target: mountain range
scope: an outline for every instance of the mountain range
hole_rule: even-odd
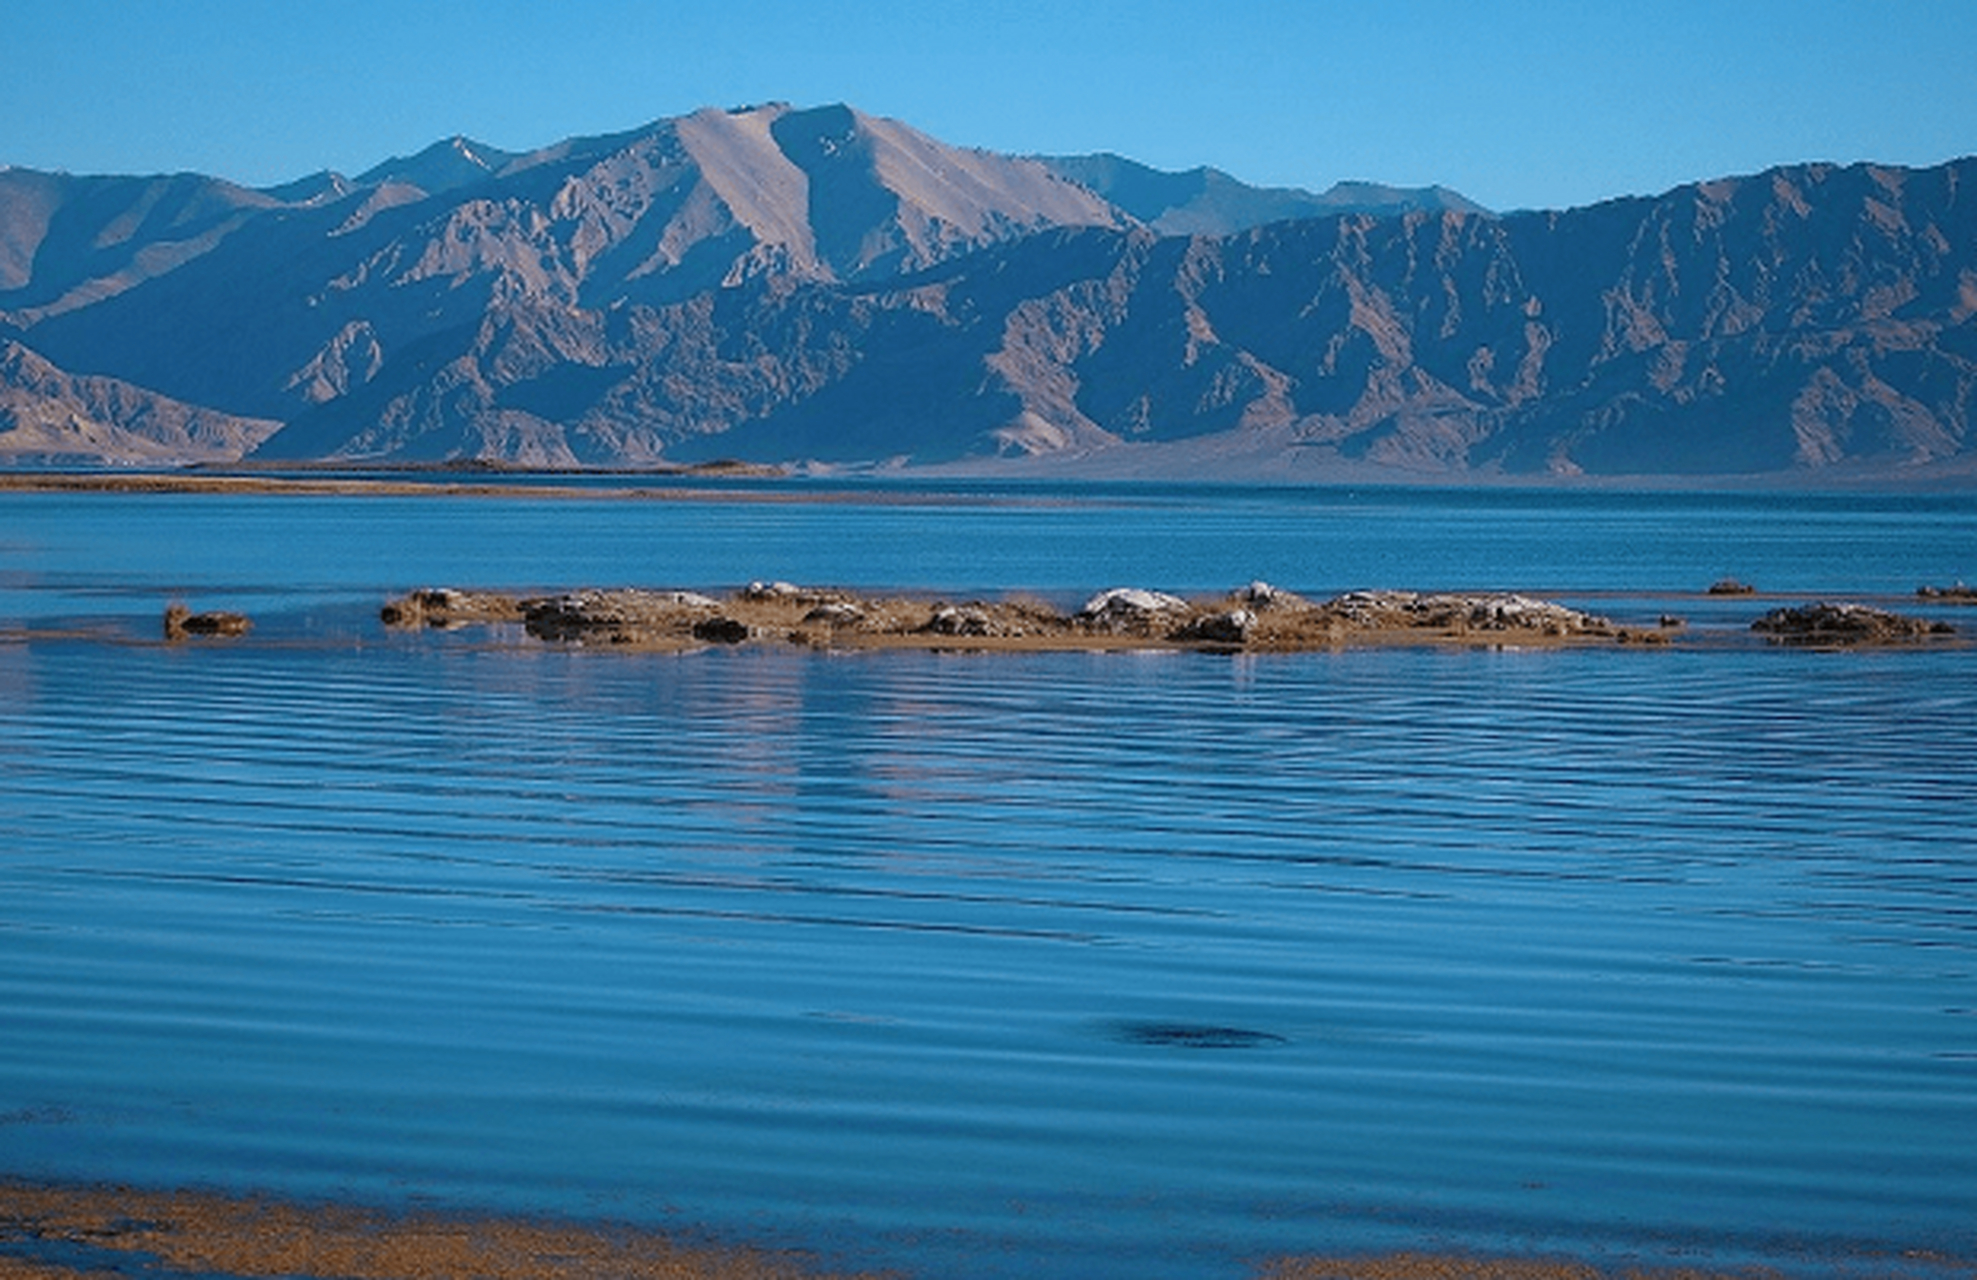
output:
[[[350,178],[328,172],[260,191],[199,175],[89,176],[0,168],[0,465],[397,464],[648,467],[731,459],[822,468],[913,466],[1022,474],[1305,480],[1755,480],[1769,484],[1967,484],[1977,479],[1971,424],[1977,377],[1977,160],[1921,169],[1808,163],[1565,211],[1494,214],[1447,190],[1344,183],[1322,193],[1252,187],[1212,168],[1168,174],[1117,156],[1017,157],[948,146],[904,124],[838,105],[804,110],[778,103],[693,114],[518,154],[455,137]]]

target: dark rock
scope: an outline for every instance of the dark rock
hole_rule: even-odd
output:
[[[1708,594],[1716,596],[1735,596],[1755,594],[1755,587],[1733,578],[1725,578],[1712,583],[1707,590]]]
[[[220,611],[193,613],[185,605],[175,604],[167,608],[164,615],[163,630],[167,641],[177,641],[192,637],[233,637],[247,634],[252,628],[251,620],[243,614]]]
[[[444,619],[450,618],[464,602],[464,597],[457,591],[442,588],[415,591],[399,599],[387,602],[380,610],[380,620],[387,626],[414,627],[424,625],[445,625]]]
[[[1825,645],[1852,645],[1902,642],[1955,633],[1955,628],[1946,623],[1903,615],[1856,603],[1818,602],[1801,606],[1775,609],[1752,623],[1751,629],[1782,643]]]
[[[982,637],[992,635],[996,630],[993,619],[988,611],[978,606],[963,606],[941,605],[936,607],[924,628],[928,632],[941,635]]]
[[[700,620],[693,625],[692,634],[696,639],[707,642],[725,644],[739,644],[749,640],[751,633],[749,626],[738,620],[726,617],[714,617]]]

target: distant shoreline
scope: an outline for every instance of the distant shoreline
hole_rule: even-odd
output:
[[[1758,474],[1541,477],[1480,473],[1413,473],[1359,468],[1335,473],[1213,472],[1102,465],[1096,456],[1085,464],[1046,468],[1031,460],[987,459],[879,470],[808,471],[732,461],[672,468],[525,468],[475,463],[367,467],[304,463],[263,472],[251,466],[219,465],[181,469],[83,470],[0,469],[0,492],[380,496],[681,499],[703,501],[833,502],[854,493],[877,495],[961,485],[975,501],[994,487],[1198,485],[1236,489],[1340,489],[1522,492],[1537,494],[1722,494],[1977,499],[1977,468],[1922,477],[1883,471],[1842,470],[1816,475]]]
[[[752,499],[803,496],[688,487],[622,487],[506,481],[497,478],[468,479],[453,471],[407,472],[403,475],[431,474],[432,480],[403,478],[397,474],[308,476],[302,475],[265,476],[236,472],[192,473],[168,472],[0,472],[0,492],[140,494],[151,493],[287,496],[397,496],[581,498],[627,497]],[[681,481],[779,478],[769,473],[708,472],[635,473],[644,479]],[[603,480],[632,473],[579,473]],[[552,477],[562,473],[525,473]]]

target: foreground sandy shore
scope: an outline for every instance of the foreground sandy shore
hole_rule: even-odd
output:
[[[711,1280],[849,1280],[854,1273],[828,1272],[800,1255],[746,1248],[687,1244],[648,1230],[511,1218],[392,1213],[335,1204],[303,1204],[192,1191],[149,1191],[120,1187],[79,1187],[0,1180],[0,1280],[80,1280],[133,1275],[201,1277],[207,1280],[288,1277],[297,1280]],[[1303,1256],[1263,1260],[1253,1268],[1258,1280],[1725,1280],[1752,1280],[1752,1271],[1720,1272],[1702,1268],[1608,1268],[1573,1259],[1472,1256],[1423,1252],[1344,1257]],[[1910,1257],[1900,1260],[1948,1275],[1969,1274],[1968,1265],[1951,1259]]]
[[[343,1280],[428,1280],[475,1277],[484,1280],[571,1280],[601,1276],[632,1280],[813,1280],[846,1274],[818,1270],[802,1257],[757,1250],[683,1244],[658,1233],[616,1227],[574,1226],[517,1219],[398,1215],[339,1205],[304,1205],[186,1191],[165,1192],[0,1182],[0,1280],[59,1280],[129,1274],[241,1277],[304,1277]]]

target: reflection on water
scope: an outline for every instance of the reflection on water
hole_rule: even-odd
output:
[[[1264,1254],[1427,1246],[1847,1269],[1844,1260],[1917,1247],[1976,1256],[1977,879],[1966,809],[1977,788],[1977,692],[1966,651],[1867,654],[1373,651],[1252,659],[1177,654],[628,656],[375,641],[178,648],[57,641],[0,645],[0,1011],[0,1144],[7,1173],[249,1188],[699,1224],[932,1275],[1233,1275]]]

